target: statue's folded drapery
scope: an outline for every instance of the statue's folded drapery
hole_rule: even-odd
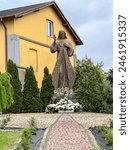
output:
[[[71,44],[68,39],[58,39],[60,40],[56,40],[51,46],[51,52],[53,53],[57,51],[57,60],[52,74],[52,78],[55,90],[59,89],[63,89],[68,88],[70,90],[74,89],[73,88],[74,82],[74,72],[72,66],[70,62],[69,57],[73,55],[74,51]]]

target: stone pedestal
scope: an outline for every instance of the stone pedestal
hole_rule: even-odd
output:
[[[57,111],[60,113],[71,113],[75,111],[73,110],[64,110],[66,111],[62,110]]]
[[[52,103],[56,104],[56,103],[60,101],[60,99],[64,98],[65,97],[66,97],[71,100],[71,101],[75,103],[78,102],[76,99],[75,93],[66,93],[68,94],[60,93],[55,93],[52,97]]]

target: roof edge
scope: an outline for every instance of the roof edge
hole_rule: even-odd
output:
[[[63,21],[65,22],[64,26],[66,26],[72,35],[77,46],[78,45],[83,45],[83,43],[81,39],[80,39],[78,35],[69,22],[64,15],[55,1],[50,1],[52,2],[46,2],[46,5],[45,3],[41,3],[41,5],[39,4],[41,6],[37,6],[33,8],[23,11],[22,12],[11,15],[4,16],[0,16],[0,20],[1,19],[7,18],[14,17],[16,18],[21,17],[28,14],[36,11],[47,7],[50,6],[54,6],[55,9],[60,16],[62,20]]]

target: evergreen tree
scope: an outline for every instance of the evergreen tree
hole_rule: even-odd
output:
[[[43,103],[43,110],[45,111],[46,106],[50,103],[51,99],[52,96],[54,92],[54,88],[52,82],[52,77],[50,73],[49,75],[49,71],[47,67],[45,67],[44,70],[44,77],[43,78],[41,90],[40,97]]]
[[[13,95],[14,102],[12,106],[7,110],[7,112],[20,113],[22,110],[22,101],[23,101],[21,89],[22,89],[22,86],[20,80],[19,81],[18,69],[15,63],[14,64],[12,60],[9,60],[7,64],[7,72],[8,72],[10,73],[12,77],[11,81],[11,85],[13,86],[14,93],[14,97]]]
[[[111,86],[113,87],[113,68],[110,68],[112,69],[108,69],[110,70],[108,71],[106,79],[110,81]]]
[[[14,102],[13,97],[13,88],[10,82],[11,78],[12,78],[10,74],[7,72],[1,74],[0,72],[0,112],[10,107],[13,103]]]
[[[83,107],[83,108],[85,111],[98,112],[103,112],[106,107],[106,99],[104,91],[104,82],[105,74],[103,70],[102,69],[102,64],[98,64],[94,65],[91,60],[92,59],[85,58],[87,59],[79,60],[77,63],[75,70],[76,78],[74,88],[76,95],[77,98]]]
[[[105,91],[107,99],[107,104],[109,108],[109,112],[112,113],[113,111],[113,68],[109,69],[109,70],[106,77],[106,82],[108,82],[107,88],[106,89],[106,93]]]
[[[25,112],[41,112],[42,110],[42,102],[39,96],[39,90],[37,84],[36,77],[35,79],[34,71],[31,65],[30,68],[27,68],[25,74],[25,81],[23,93],[23,108]]]

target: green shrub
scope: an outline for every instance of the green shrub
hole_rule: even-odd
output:
[[[28,149],[31,145],[30,141],[32,136],[32,132],[31,128],[25,128],[23,131],[22,137],[22,141],[21,144],[24,150],[28,150]]]
[[[76,94],[76,98],[78,99],[82,106],[84,111],[93,112],[103,112],[106,106],[106,99],[104,91],[104,82],[105,74],[103,70],[102,69],[102,64],[98,64],[94,65],[91,60],[92,59],[85,58],[87,59],[80,60],[78,61],[76,66],[75,69],[75,74],[76,76],[74,88]]]
[[[32,117],[29,123],[31,130],[32,130],[32,134],[36,134],[36,131],[37,125],[36,121],[34,117]]]
[[[113,69],[111,69],[113,68],[109,69],[108,74],[107,72],[106,80],[109,81],[109,85],[107,89],[106,90],[107,104],[109,108],[108,108],[111,114],[112,112],[113,114]]]
[[[109,143],[110,147],[111,150],[112,150],[113,144],[113,133],[112,129],[104,126],[98,126],[95,128],[99,131],[103,132],[104,137],[107,142]]]
[[[2,111],[9,108],[13,103],[14,101],[13,96],[14,92],[13,94],[13,88],[10,82],[11,82],[12,77],[11,76],[8,72],[3,73],[1,74],[0,72],[0,111]]]
[[[52,82],[52,77],[50,73],[49,75],[49,71],[47,67],[45,67],[44,70],[44,75],[41,88],[40,97],[43,103],[43,111],[45,111],[46,106],[50,103],[52,95],[53,95],[54,89]]]
[[[28,68],[27,67],[25,74],[25,81],[23,93],[23,106],[24,112],[41,112],[42,110],[42,102],[39,95],[39,90],[37,84],[36,78],[35,77],[34,72],[32,67]]]
[[[13,97],[14,101],[13,105],[6,111],[9,112],[18,113],[22,112],[22,100],[23,102],[22,94],[21,89],[22,91],[22,86],[20,80],[19,81],[18,69],[15,63],[14,64],[12,60],[9,60],[7,64],[7,71],[11,74],[12,78],[11,80],[11,84],[13,87],[14,93]]]
[[[33,116],[29,122],[29,128],[26,128],[23,130],[21,143],[19,144],[16,150],[28,150],[31,146],[31,139],[33,134],[36,134],[36,128],[37,124],[36,126],[36,121],[34,117]]]

